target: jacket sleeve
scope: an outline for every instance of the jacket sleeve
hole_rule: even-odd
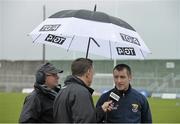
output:
[[[105,114],[106,114],[103,110],[101,106],[97,107],[96,108],[96,122],[104,122]]]
[[[144,123],[152,123],[152,118],[151,111],[149,105],[149,104],[146,98],[144,96],[144,105],[142,107],[141,122]]]
[[[97,122],[104,122],[105,121],[105,117],[106,113],[104,112],[103,111],[101,107],[105,101],[104,97],[106,96],[102,95],[97,102],[96,107],[96,114]]]
[[[20,113],[19,123],[29,123],[38,122],[39,114],[40,116],[41,108],[40,101],[37,96],[31,95],[29,97],[28,95],[25,99],[21,114]]]
[[[69,104],[71,107],[72,121],[73,119],[74,123],[85,123],[96,122],[96,116],[94,106],[92,102],[92,97],[90,93],[83,91],[79,90],[77,90],[73,92],[77,92],[74,94],[72,92],[69,98],[69,102],[70,102]]]

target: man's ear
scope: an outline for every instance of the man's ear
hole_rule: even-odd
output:
[[[85,74],[85,75],[88,79],[90,73],[90,69],[89,68]]]

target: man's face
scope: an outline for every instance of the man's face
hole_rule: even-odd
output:
[[[113,76],[116,88],[119,90],[127,90],[129,86],[129,84],[131,80],[131,75],[129,75],[126,69],[124,69],[120,71],[119,71],[115,69],[113,72]]]
[[[45,83],[49,88],[53,88],[58,85],[58,82],[59,78],[58,74],[46,74],[46,78]]]

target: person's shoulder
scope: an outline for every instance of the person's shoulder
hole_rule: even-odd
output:
[[[76,83],[72,83],[65,86],[65,88],[66,92],[72,92],[73,94],[85,92],[87,89],[83,86]]]
[[[82,94],[80,93],[89,94],[89,90],[87,89],[92,89],[79,84],[73,84],[73,85],[72,88],[73,86],[73,91],[77,93],[78,95],[79,93]]]
[[[28,98],[33,97],[37,95],[37,93],[34,89],[31,93],[27,94],[26,98],[27,97],[30,97]]]
[[[72,83],[66,86],[66,87],[70,89],[79,90],[80,90],[84,87],[76,83]]]
[[[131,92],[135,95],[140,97],[141,96],[143,95],[135,89],[133,88],[131,88]]]
[[[26,96],[27,101],[28,100],[32,100],[40,98],[39,97],[39,93],[35,90],[34,90]]]
[[[135,89],[133,88],[132,87],[131,91],[134,95],[135,96],[140,99],[143,100],[147,100],[145,96]]]
[[[103,98],[109,97],[110,93],[112,92],[114,88],[112,89],[111,89],[108,91],[104,92],[101,96]]]
[[[131,92],[135,93],[136,94],[140,94],[136,89],[132,88],[131,87]]]
[[[40,99],[37,92],[35,90],[29,94],[25,97],[25,101],[23,102],[33,104],[40,103]]]
[[[110,90],[109,90],[102,94],[101,95],[97,102],[96,107],[100,106],[106,101],[109,99],[109,96],[113,89],[112,89]]]

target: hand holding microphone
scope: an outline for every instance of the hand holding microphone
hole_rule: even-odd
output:
[[[105,104],[102,105],[102,110],[103,108],[104,112],[111,111],[113,109],[114,105],[114,103],[119,101],[120,97],[120,96],[113,92],[111,92],[109,96],[109,101],[103,103]]]
[[[105,103],[101,106],[104,112],[111,111],[113,107],[113,101],[111,99],[110,101],[104,102]]]

